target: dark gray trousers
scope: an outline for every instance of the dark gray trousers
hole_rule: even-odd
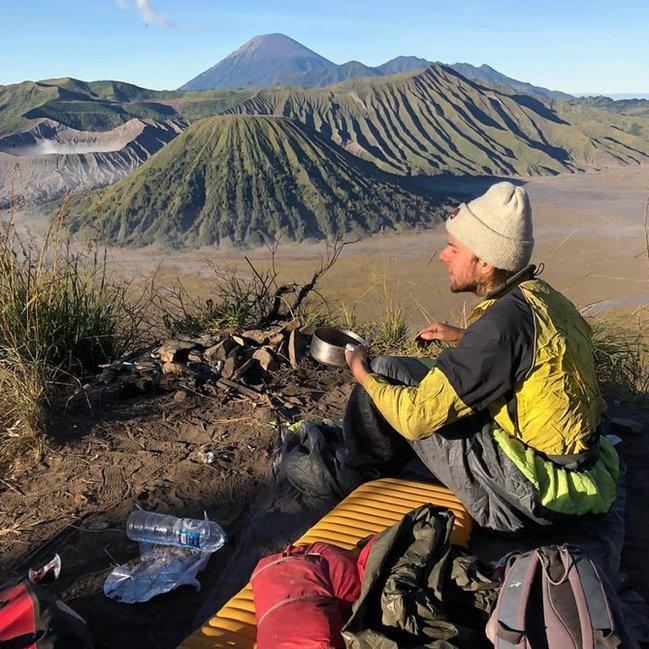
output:
[[[491,433],[491,420],[481,414],[463,419],[450,426],[441,429],[425,439],[411,442],[412,447],[422,461],[438,480],[457,495],[475,521],[484,527],[500,531],[512,531],[528,527],[532,524],[547,525],[556,522],[556,518],[539,504],[536,489],[497,445]],[[396,383],[411,386],[417,385],[429,371],[428,367],[416,358],[406,357],[382,356],[371,360],[372,370]]]

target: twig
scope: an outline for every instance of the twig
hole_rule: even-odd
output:
[[[46,520],[38,521],[25,525],[21,527],[15,522],[13,526],[5,528],[0,528],[0,536],[12,533],[21,534],[26,530],[37,526],[43,524],[54,522],[55,519]]]
[[[109,558],[111,562],[112,567],[115,568],[119,566],[119,564],[111,554],[105,546],[104,551]],[[133,579],[134,578],[130,575],[126,575],[125,578],[129,579]]]
[[[235,379],[240,377],[244,375],[246,371],[255,361],[255,359],[251,358],[247,360],[235,371],[234,376]]]
[[[649,197],[646,202],[645,207],[643,221],[643,226],[645,241],[645,248],[647,256],[648,264],[649,262],[649,231],[648,227],[649,209]]]
[[[582,281],[588,277],[592,274],[592,271],[589,271],[582,276],[578,278],[574,281],[568,286],[567,286],[565,290],[569,290],[577,284],[577,283]]]
[[[426,319],[428,323],[432,322],[433,320],[430,314],[417,298],[411,291],[409,293],[410,297],[415,303],[418,308],[419,308],[423,315]]]
[[[257,399],[265,395],[264,393],[249,387],[245,386],[238,382],[228,379],[222,377],[217,380],[216,384],[218,386],[235,390],[245,396],[248,396],[254,399]]]
[[[339,237],[331,242],[327,239],[326,246],[326,256],[321,259],[321,265],[314,271],[310,281],[301,286],[290,309],[294,314],[308,294],[316,285],[320,278],[332,268],[339,258],[346,246],[352,244],[357,243],[360,239],[344,242]]]
[[[280,241],[282,237],[278,237],[275,239],[267,240],[264,236],[264,244],[269,252],[271,261],[271,273],[273,278],[277,278],[278,274],[276,267],[276,256]]]
[[[247,416],[239,417],[211,420],[211,423],[214,424],[225,425],[235,423],[242,421],[249,421],[251,417]]]
[[[436,257],[437,255],[437,250],[435,250],[427,262],[426,261],[425,267],[428,267]]]
[[[109,532],[118,533],[123,533],[125,529],[121,528],[114,528],[108,527],[95,529],[91,528],[73,525],[71,523],[70,527],[78,531],[92,533],[105,533]]]
[[[553,257],[556,252],[570,239],[574,236],[574,234],[578,232],[578,228],[568,234],[552,251],[550,257]]]
[[[17,493],[22,496],[25,496],[25,494],[22,490],[18,488],[1,478],[0,477],[0,482],[2,483]]]
[[[18,528],[17,524],[14,524],[13,527],[4,528],[0,528],[0,536],[3,536],[12,533],[20,534],[23,532]]]

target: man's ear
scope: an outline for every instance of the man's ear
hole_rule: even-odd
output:
[[[479,273],[483,276],[487,276],[491,275],[495,271],[495,267],[489,264],[481,259],[479,259],[477,268]]]

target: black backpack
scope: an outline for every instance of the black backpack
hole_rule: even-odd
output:
[[[574,546],[543,546],[526,553],[510,555],[506,563],[504,579],[496,606],[487,624],[487,635],[497,649],[532,649],[538,647],[549,649],[632,649],[639,646],[628,635],[622,624],[617,597],[606,579],[583,550]]]

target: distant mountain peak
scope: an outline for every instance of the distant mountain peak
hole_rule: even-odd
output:
[[[263,34],[252,37],[243,47],[247,45],[255,45],[260,43],[275,42],[289,42],[294,44],[300,47],[303,47],[299,42],[284,34],[276,32],[276,33]]]
[[[419,57],[413,56],[406,56],[400,55],[375,68],[385,75],[398,74],[427,67],[431,62]]]
[[[414,62],[422,64],[430,64],[430,61],[423,58],[412,55],[400,55],[390,60],[382,65],[386,65],[392,63]]]
[[[302,57],[315,58],[331,64],[331,62],[315,52],[286,35],[279,33],[270,33],[272,34],[258,35],[253,37],[225,59],[241,55],[252,54],[264,56],[271,56],[281,58],[298,58]]]
[[[256,87],[283,85],[312,85],[315,80],[337,68],[335,64],[284,34],[273,33],[255,36],[225,58],[181,87],[181,90],[202,90],[219,88]]]
[[[273,87],[278,85],[304,87],[323,87],[353,78],[395,75],[424,69],[434,63],[421,57],[400,55],[374,68],[355,60],[338,65],[284,34],[272,33],[255,36],[225,58],[184,85],[180,90],[205,90],[223,88]],[[479,67],[466,63],[445,64],[437,62],[478,83],[501,87],[507,87],[515,91],[531,95],[546,101],[555,99],[570,100],[571,96],[510,78],[484,63]]]
[[[564,101],[574,99],[570,94],[552,90],[515,79],[502,73],[485,63],[478,67],[468,63],[457,62],[446,66],[453,69],[463,76],[473,81],[481,84],[485,83],[502,87],[536,97],[546,101],[556,99]]]

